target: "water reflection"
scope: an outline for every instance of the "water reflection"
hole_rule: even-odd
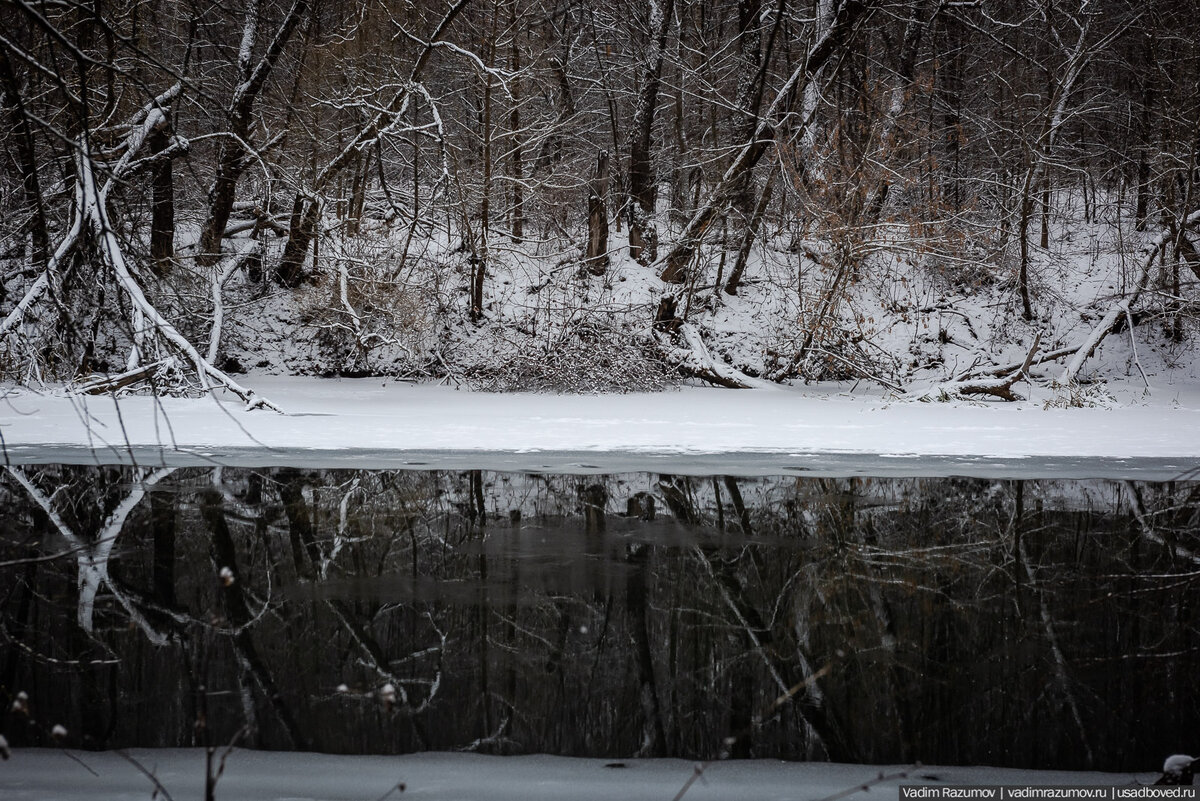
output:
[[[178,745],[228,741],[239,732],[253,746],[373,753],[444,747],[602,755],[741,756],[1144,769],[1193,739],[1200,698],[1194,691],[1200,652],[1200,484],[940,479],[683,478],[662,475],[554,476],[462,471],[332,471],[50,466],[0,472],[0,728],[14,744],[46,742],[49,722],[62,722],[77,746]],[[28,693],[29,716],[11,708],[18,692]]]

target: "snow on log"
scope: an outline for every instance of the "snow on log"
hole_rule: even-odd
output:
[[[1019,371],[1060,359],[1073,354],[1078,350],[1078,346],[1072,346],[1041,353],[1026,364],[1022,362],[1016,362],[996,367],[987,368],[982,371],[983,375],[998,377],[1005,377]],[[971,370],[957,380],[964,380],[972,374]]]
[[[78,386],[75,390],[82,394],[97,395],[115,391],[153,377],[161,370],[173,365],[175,359],[165,358],[116,375],[95,377]]]
[[[740,371],[713,358],[706,346],[700,333],[692,323],[680,323],[676,329],[686,347],[681,347],[675,344],[667,333],[655,330],[654,335],[664,357],[684,374],[724,388],[738,389],[769,386],[768,382],[753,379]]]

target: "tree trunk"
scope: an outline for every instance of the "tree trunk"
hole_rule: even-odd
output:
[[[927,17],[927,0],[914,0],[905,29],[903,47],[897,72],[897,81],[892,90],[880,132],[880,146],[884,151],[880,159],[881,163],[888,163],[888,149],[892,146],[896,126],[905,110],[912,92],[917,60],[925,30],[932,20]],[[945,98],[947,126],[950,130],[948,142],[951,154],[954,209],[959,209],[958,167],[959,149],[959,108],[961,104],[961,93],[957,88],[957,77],[961,66],[956,55],[951,61],[949,72],[951,89]],[[866,216],[862,224],[868,227],[877,223],[882,215],[891,185],[891,174],[885,171],[878,179],[874,188],[866,197],[864,205]]]
[[[299,195],[296,199],[289,228],[289,236],[279,263],[274,272],[275,281],[285,287],[296,288],[304,278],[303,266],[310,246],[315,235],[317,223],[320,215],[320,204],[308,198]]]
[[[774,137],[771,119],[785,108],[800,85],[821,70],[841,48],[859,21],[872,9],[871,2],[862,0],[846,0],[840,7],[829,29],[808,51],[803,60],[780,88],[766,113],[759,118],[751,139],[744,143],[707,202],[695,212],[678,240],[666,257],[660,279],[668,283],[682,283],[686,281],[688,268],[701,242],[743,175],[754,167]]]
[[[752,137],[757,126],[764,82],[759,80],[762,59],[761,0],[738,0],[738,85],[737,116],[732,127],[734,143],[744,142]],[[730,206],[733,213],[733,229],[738,233],[732,238],[739,243],[739,253],[745,243],[754,241],[750,231],[756,206],[752,168],[739,177],[731,192]]]
[[[1157,85],[1155,73],[1157,59],[1154,50],[1154,39],[1146,35],[1143,40],[1142,54],[1141,105],[1140,132],[1141,145],[1138,149],[1138,161],[1136,173],[1136,191],[1135,226],[1138,231],[1145,230],[1147,222],[1150,191],[1150,150],[1155,131],[1152,121],[1154,107],[1157,97]]]
[[[754,210],[744,233],[740,240],[740,244],[735,263],[724,288],[726,294],[733,295],[737,294],[753,243],[771,200],[773,183],[779,170],[773,169],[768,176],[758,203]]]
[[[1021,188],[1018,227],[1019,262],[1018,287],[1022,305],[1022,316],[1025,321],[1031,321],[1034,315],[1031,306],[1029,287],[1029,228],[1033,212],[1034,201],[1032,196],[1035,168],[1031,166]]]
[[[631,125],[630,148],[630,161],[628,174],[630,255],[645,266],[657,257],[657,233],[653,222],[656,194],[656,179],[652,163],[652,138],[653,122],[661,80],[666,38],[673,12],[674,0],[661,0],[662,6],[652,2],[651,29],[651,44]]]
[[[422,50],[409,74],[408,81],[398,90],[386,107],[379,111],[339,153],[321,169],[313,183],[311,191],[299,190],[295,197],[287,244],[275,273],[276,281],[288,287],[298,286],[303,277],[303,261],[314,236],[319,213],[319,195],[351,164],[358,153],[379,141],[381,130],[407,111],[411,97],[411,87],[418,79],[438,43],[453,21],[474,0],[458,0],[446,13]]]
[[[1051,184],[1048,170],[1043,176],[1041,199],[1040,207],[1041,217],[1040,247],[1044,250],[1048,250],[1049,246],[1049,229],[1051,197]]]
[[[482,197],[480,205],[480,240],[476,258],[472,258],[470,319],[477,323],[483,316],[485,277],[489,259],[490,212],[493,178],[493,138],[492,121],[493,75],[489,71],[485,77],[482,108],[483,178]],[[489,68],[494,67],[499,10],[497,1],[492,10],[491,30],[487,42],[487,64]]]
[[[172,159],[164,158],[154,165],[152,179],[152,215],[150,239],[150,250],[155,272],[161,277],[169,272],[175,254],[174,241],[175,215],[174,208]],[[150,136],[148,143],[152,154],[159,154],[169,146],[171,140],[167,128],[157,129]]]
[[[234,204],[237,182],[249,163],[246,144],[251,124],[254,104],[295,29],[308,10],[308,0],[294,0],[266,51],[257,63],[251,63],[250,57],[256,42],[259,20],[257,3],[251,3],[247,9],[239,57],[239,82],[233,92],[228,111],[231,135],[222,139],[217,171],[209,195],[208,213],[202,228],[197,253],[197,262],[209,267],[220,258],[222,238]]]
[[[524,157],[521,137],[520,96],[520,79],[515,77],[510,83],[511,105],[509,124],[510,133],[513,138],[510,159],[512,194],[511,225],[511,240],[518,244],[522,242],[524,235],[524,189],[523,185]],[[510,48],[509,68],[513,75],[518,76],[520,71],[520,52],[517,41],[517,2],[514,0],[511,5],[509,22],[513,37]]]
[[[588,216],[589,236],[586,254],[585,267],[594,275],[604,275],[609,264],[607,201],[609,177],[608,151],[601,151],[598,155],[594,179],[589,187],[588,206]]]
[[[736,180],[723,180],[714,191],[708,202],[693,215],[679,240],[666,257],[664,269],[660,277],[665,283],[686,283],[688,269],[699,245],[736,187]],[[753,167],[765,152],[768,141],[757,137],[740,155],[731,169],[735,178]]]
[[[369,181],[370,166],[372,159],[368,156],[361,156],[353,174],[349,205],[347,211],[346,230],[348,235],[353,236],[359,234],[361,218],[365,207],[366,194]]]
[[[245,158],[240,145],[226,141],[221,146],[217,172],[209,196],[209,212],[201,232],[197,253],[197,263],[209,267],[219,261],[223,237],[235,200],[237,182],[245,168]],[[235,122],[234,128],[242,127],[239,135],[245,134],[249,124],[238,126]]]

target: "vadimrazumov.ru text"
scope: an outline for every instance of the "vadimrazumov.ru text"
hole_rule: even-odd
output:
[[[1200,801],[1200,787],[1187,786],[1061,786],[1005,785],[952,786],[943,785],[902,785],[899,789],[899,801],[948,801],[955,800],[978,801],[1042,801],[1047,799],[1055,801],[1191,801]]]

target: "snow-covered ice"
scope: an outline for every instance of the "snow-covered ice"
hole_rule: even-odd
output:
[[[1200,390],[1190,386],[1160,389],[1148,397],[1132,391],[1104,407],[1046,408],[1045,396],[1018,403],[919,402],[812,387],[734,391],[694,386],[663,393],[601,395],[492,394],[371,379],[327,379],[261,376],[246,382],[287,412],[245,411],[237,399],[84,396],[10,388],[0,404],[0,436],[9,463],[138,463],[456,468],[595,473],[638,470],[683,473],[846,475],[961,475],[1172,479],[1200,467]]]
[[[215,792],[219,801],[368,801],[410,798],[447,801],[671,801],[694,771],[694,763],[679,759],[629,760],[615,761],[538,755],[501,757],[459,753],[428,753],[398,756],[346,756],[237,750],[230,757]],[[907,778],[891,778],[851,797],[893,801],[901,784],[996,785],[1090,785],[1123,786],[1154,781],[1157,773],[1125,774],[1019,770],[979,767],[897,767],[753,760],[713,762],[685,794],[686,801],[816,801],[876,779],[877,775],[907,772]],[[133,766],[114,753],[82,753],[77,756],[100,776],[94,776],[59,751],[31,749],[15,751],[12,759],[0,765],[0,796],[9,801],[145,801],[150,798],[154,786]],[[204,755],[200,749],[133,749],[129,753],[161,782],[176,801],[203,798]],[[400,782],[406,787],[401,794],[393,791]]]

